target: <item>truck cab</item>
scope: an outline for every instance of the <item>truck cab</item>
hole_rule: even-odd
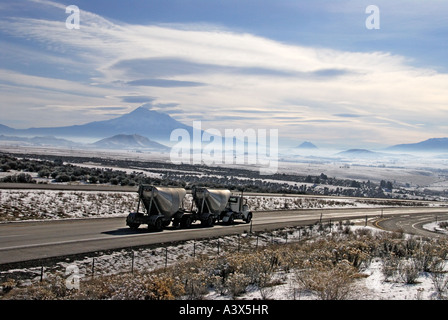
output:
[[[226,211],[221,215],[221,220],[226,223],[231,224],[233,223],[235,219],[241,219],[247,223],[251,221],[252,217],[252,213],[249,209],[247,202],[247,198],[246,200],[242,195],[231,195],[229,198],[228,203],[226,207]]]

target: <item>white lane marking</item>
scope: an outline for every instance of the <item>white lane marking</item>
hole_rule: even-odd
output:
[[[12,235],[0,236],[0,238],[4,238],[17,237],[23,236],[23,234],[19,234],[15,235]]]

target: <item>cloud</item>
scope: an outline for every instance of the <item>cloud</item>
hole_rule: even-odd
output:
[[[121,101],[129,103],[147,103],[156,100],[156,98],[148,96],[136,95],[129,95],[127,96],[120,96],[118,97],[122,100]]]
[[[187,81],[171,80],[165,79],[140,79],[138,80],[134,80],[125,82],[126,85],[135,86],[139,86],[160,87],[165,88],[186,87],[194,87],[206,85],[204,84],[199,82]]]
[[[100,111],[115,111],[117,110],[122,111],[126,109],[125,107],[112,107],[104,106],[102,107],[94,107],[90,108],[91,110]]]
[[[140,77],[144,76],[157,78],[162,77],[169,77],[182,75],[203,74],[236,74],[277,76],[291,76],[295,75],[292,71],[271,69],[267,67],[248,67],[242,66],[238,67],[227,65],[210,64],[206,63],[189,61],[185,59],[177,58],[144,58],[142,59],[121,60],[109,67],[109,70],[119,70],[134,77]]]
[[[326,135],[326,128],[330,127],[333,133],[339,129],[341,133],[333,136],[342,139],[368,136],[367,132],[378,131],[377,124],[382,122],[383,128],[375,137],[379,142],[407,135],[440,133],[445,129],[441,119],[447,119],[447,93],[448,75],[431,69],[413,66],[409,57],[388,52],[341,50],[288,43],[238,30],[194,24],[140,25],[114,21],[81,9],[81,29],[69,31],[59,13],[63,5],[55,2],[36,0],[42,13],[48,7],[59,10],[52,18],[32,18],[16,14],[0,20],[0,32],[16,42],[6,44],[20,54],[15,57],[29,57],[35,68],[37,74],[28,74],[26,67],[18,68],[10,52],[0,71],[1,111],[13,104],[22,111],[15,114],[13,110],[8,110],[7,119],[26,115],[27,106],[70,111],[84,113],[73,117],[66,117],[63,122],[79,120],[82,115],[90,115],[88,108],[118,108],[125,103],[135,104],[147,102],[163,111],[163,106],[171,105],[179,120],[208,119],[210,126],[218,128],[237,126],[256,127],[277,127],[286,135],[292,136],[311,132],[322,137]],[[414,123],[434,123],[430,133]],[[51,74],[39,65],[52,65]],[[37,121],[34,114],[28,121]],[[76,76],[68,77],[76,69]],[[4,46],[0,53],[8,51]]]
[[[362,117],[361,115],[357,114],[343,113],[339,113],[341,114],[334,114],[334,116],[348,118],[355,118]]]
[[[312,72],[313,75],[319,77],[331,78],[332,77],[337,77],[349,74],[352,72],[348,70],[334,69],[322,69],[320,70],[319,70]]]

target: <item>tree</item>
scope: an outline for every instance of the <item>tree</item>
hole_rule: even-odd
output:
[[[19,173],[16,178],[16,182],[21,183],[30,183],[34,181],[31,175],[30,174],[20,173]]]
[[[393,189],[393,185],[392,182],[388,181],[387,181],[386,185],[386,189],[392,190]]]
[[[55,180],[57,182],[66,182],[70,181],[70,176],[63,174],[62,175],[58,175]]]
[[[44,178],[48,178],[50,176],[50,172],[48,170],[44,169],[40,170],[38,173],[38,177]]]
[[[95,184],[97,183],[98,179],[96,176],[90,176],[88,180],[90,183]]]
[[[354,180],[352,180],[350,184],[350,187],[356,188],[360,188],[361,186],[361,185],[358,181]]]

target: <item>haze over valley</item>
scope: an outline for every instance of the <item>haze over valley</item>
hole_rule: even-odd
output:
[[[346,191],[340,195],[380,196],[372,191],[383,182],[390,182],[396,191],[400,190],[400,197],[407,193],[421,196],[444,197],[448,194],[448,153],[446,149],[447,138],[438,138],[412,144],[391,146],[375,150],[359,148],[355,149],[322,148],[309,141],[298,142],[292,147],[281,145],[278,151],[278,169],[273,176],[260,176],[255,173],[249,173],[259,168],[246,162],[240,163],[235,162],[204,166],[209,168],[200,175],[206,176],[208,171],[212,180],[197,180],[209,183],[213,180],[213,172],[219,172],[220,168],[244,169],[236,185],[248,187],[251,183],[249,179],[260,179],[264,181],[273,181],[279,186],[262,188],[261,191],[270,191],[321,194],[333,194],[338,186],[350,187],[353,191]],[[181,128],[193,134],[193,128],[181,123],[162,113],[150,110],[145,106],[141,106],[126,115],[106,120],[65,127],[20,129],[0,127],[0,145],[3,151],[19,156],[29,157],[50,156],[54,159],[60,158],[67,162],[72,162],[71,158],[84,158],[72,161],[92,167],[91,162],[97,163],[100,167],[104,167],[99,159],[115,159],[109,167],[119,170],[128,170],[132,168],[151,168],[155,162],[164,163],[170,168],[181,173],[183,169],[175,170],[176,166],[171,159],[171,147],[175,141],[168,141],[172,131]],[[184,175],[155,175],[180,183],[189,183],[191,171],[203,170],[191,165]],[[370,191],[360,192],[363,188],[360,184],[374,183]],[[39,179],[36,171],[34,176],[39,182],[51,183],[57,176],[52,179]],[[333,182],[339,179],[346,179],[356,181],[343,184]],[[391,196],[392,189],[385,193],[381,192],[381,196]],[[0,175],[6,177],[11,174],[9,169]],[[152,177],[153,172],[149,169],[145,173]],[[207,142],[202,142],[202,147],[207,148]],[[245,151],[249,150],[249,146],[245,144]],[[156,122],[157,126],[146,125]],[[235,185],[235,180],[230,184]]]

